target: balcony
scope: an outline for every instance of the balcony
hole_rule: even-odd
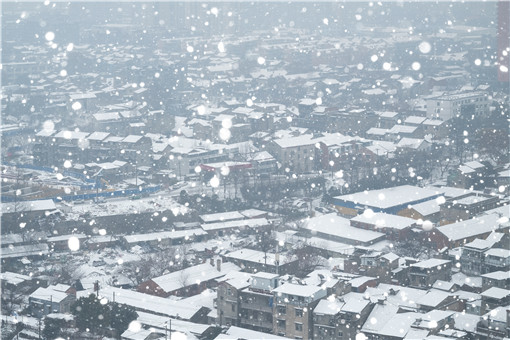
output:
[[[241,317],[240,321],[241,325],[241,327],[246,326],[253,328],[257,328],[264,329],[268,331],[272,331],[273,327],[273,325],[272,321],[261,320],[257,319],[253,319],[249,318]]]
[[[269,302],[264,303],[261,301],[247,302],[249,301],[242,301],[240,307],[243,309],[247,309],[259,311],[272,313],[273,309],[270,305],[269,307]]]

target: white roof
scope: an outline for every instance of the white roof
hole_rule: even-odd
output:
[[[128,235],[124,236],[125,242],[130,243],[147,242],[166,239],[176,239],[194,235],[198,236],[208,234],[200,228],[195,229],[180,230],[170,231],[166,231],[143,234]]]
[[[452,261],[439,259],[432,258],[427,260],[421,261],[417,263],[411,264],[411,267],[424,268],[431,268],[441,266],[449,263]]]
[[[482,277],[490,279],[501,280],[505,280],[509,278],[510,276],[510,271],[505,271],[507,272],[501,271],[495,271],[497,272],[493,272],[481,275]]]
[[[325,289],[319,286],[307,285],[302,285],[290,283],[284,283],[284,284],[274,289],[272,293],[279,293],[289,295],[307,297],[315,297],[318,292],[323,291],[325,296]]]
[[[303,135],[295,137],[290,137],[274,140],[274,144],[275,143],[282,148],[289,148],[303,146],[308,146],[313,145],[316,143],[313,139],[313,135]]]
[[[440,206],[437,200],[431,200],[417,204],[411,205],[413,206],[410,207],[423,216],[426,216],[440,212]]]
[[[135,143],[139,141],[139,140],[143,138],[143,136],[137,135],[129,135],[122,140],[122,141],[128,143]]]
[[[238,340],[243,339],[248,340],[288,340],[288,338],[266,333],[256,331],[244,328],[237,327],[232,325],[224,334],[219,334],[214,340]]]
[[[106,138],[111,134],[107,132],[94,132],[90,134],[86,139],[91,140],[103,141]]]
[[[500,217],[496,214],[487,214],[489,215],[484,215],[468,220],[454,223],[442,226],[436,229],[449,238],[448,239],[452,241],[456,241],[490,232],[495,230],[498,228]]]
[[[329,235],[333,235],[345,239],[349,239],[354,241],[367,242],[371,242],[384,237],[383,233],[357,228],[350,226],[350,222],[348,219],[341,217],[334,213],[313,217],[304,223],[303,228],[310,230],[312,232],[318,232]]]
[[[496,287],[491,287],[480,294],[483,296],[496,299],[503,299],[509,296],[510,296],[510,290],[500,288]]]
[[[26,281],[31,281],[32,277],[25,275],[20,274],[11,272],[4,272],[0,274],[0,278],[1,280],[13,285],[17,285]]]
[[[189,332],[194,334],[201,335],[211,327],[210,325],[199,324],[187,321],[175,319],[171,320],[172,331]],[[138,311],[138,316],[137,320],[143,325],[160,329],[165,329],[166,324],[168,328],[169,319],[166,317],[149,313]]]
[[[412,202],[429,198],[431,199],[439,194],[441,192],[409,185],[400,186],[389,188],[376,190],[372,190],[334,197],[337,199],[356,203],[357,204],[384,209],[390,208],[395,206],[404,205]]]
[[[212,223],[202,224],[201,226],[203,230],[208,231],[219,230],[223,229],[238,228],[246,226],[252,228],[258,227],[265,226],[269,225],[271,223],[265,218],[256,218],[258,219],[253,219],[235,220],[223,222]]]
[[[361,214],[351,219],[352,221],[374,225],[378,228],[389,228],[401,230],[410,227],[414,226],[416,224],[416,220],[410,218],[394,215],[383,213],[375,213],[373,214]]]
[[[45,200],[23,201],[16,203],[1,203],[2,209],[2,213],[8,213],[17,211],[18,212],[24,211],[25,212],[44,211],[48,211],[55,210],[56,206],[53,200],[49,199]]]
[[[200,311],[201,307],[188,303],[184,303],[179,300],[173,300],[124,289],[107,286],[101,286],[100,288],[99,295],[110,301],[114,300],[118,303],[132,306],[133,308],[156,313],[170,317],[178,317],[182,319],[188,320]],[[93,292],[85,290],[77,292],[77,298],[84,296],[88,296]]]
[[[271,253],[264,254],[264,252],[245,248],[239,250],[231,252],[225,255],[228,258],[251,262],[255,263],[259,263],[263,264],[266,263],[273,266],[275,265],[275,254]]]
[[[451,295],[447,292],[441,290],[431,289],[432,290],[428,291],[426,295],[425,295],[417,301],[416,301],[419,305],[433,307],[437,307],[446,299]]]
[[[44,243],[45,244],[38,244],[22,245],[2,248],[0,253],[2,258],[11,258],[29,256],[35,256],[48,254],[48,245]]]
[[[502,258],[506,258],[505,259],[510,257],[510,250],[501,248],[492,248],[488,250],[485,253],[486,256],[490,256]]]
[[[251,218],[257,216],[263,215],[268,213],[269,212],[265,211],[257,209],[247,209],[239,212],[244,216],[248,218]]]
[[[426,117],[414,116],[410,116],[405,119],[404,123],[413,124],[421,124],[427,119]]]
[[[88,132],[72,131],[67,130],[63,130],[59,132],[53,137],[57,138],[72,139],[82,139],[86,138],[89,134]]]
[[[78,233],[80,234],[72,234],[62,235],[51,237],[50,236],[47,240],[48,243],[55,242],[67,241],[72,237],[78,238],[79,239],[83,239],[88,237],[84,234]]]
[[[232,263],[227,262],[221,264],[221,271],[218,271],[216,266],[212,266],[208,263],[204,263],[196,266],[189,267],[185,269],[178,271],[169,274],[154,278],[151,280],[154,282],[166,292],[172,292],[181,288],[208,281],[222,276],[231,271],[239,271],[240,269],[238,266]]]
[[[198,216],[206,223],[221,221],[237,220],[246,218],[244,217],[246,216],[242,215],[239,211],[232,211],[228,212],[223,212],[212,214],[207,214]]]
[[[60,291],[52,290],[54,289],[40,287],[29,296],[29,297],[33,299],[37,299],[45,301],[50,301],[50,300],[56,303],[59,303],[69,296],[65,293]]]

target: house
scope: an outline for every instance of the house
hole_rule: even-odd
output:
[[[510,289],[510,270],[508,271],[499,271],[489,272],[485,274],[481,275],[482,279],[482,289],[486,290],[491,287],[495,287],[505,289]]]
[[[378,278],[379,282],[383,282],[390,283],[392,276],[392,271],[398,268],[398,263],[399,257],[393,253],[385,253],[380,251],[376,251],[368,248],[356,247],[352,255],[348,256],[344,262],[344,272],[368,276],[374,278]]]
[[[161,276],[153,278],[138,285],[137,291],[148,294],[163,297],[167,297],[171,295],[180,296],[190,296],[198,294],[204,290],[215,286],[215,280],[225,275],[231,271],[240,271],[239,267],[232,263],[222,263],[218,258],[216,265],[211,257],[210,263],[205,263],[187,268]]]
[[[498,197],[479,193],[467,193],[467,194],[452,198],[447,199],[445,203],[440,206],[441,223],[442,225],[458,221],[467,220],[488,210],[492,210],[498,206],[500,201]]]
[[[83,234],[79,233],[81,234],[72,234],[56,236],[50,237],[47,239],[48,245],[52,248],[56,250],[68,250],[70,249],[70,245],[71,240],[76,239],[78,240],[80,246],[81,245],[87,240],[87,235]]]
[[[510,226],[508,222],[504,222],[497,211],[493,211],[473,218],[468,220],[445,225],[434,228],[429,233],[429,237],[432,243],[437,249],[441,249],[445,247],[452,248],[459,247],[478,238],[484,239],[488,237],[492,232],[496,231],[499,233],[507,233]]]
[[[286,255],[281,253],[273,253],[243,248],[238,250],[230,252],[222,256],[223,262],[231,262],[242,268],[243,271],[251,273],[262,272],[276,273],[282,275],[288,273],[292,273],[297,269],[298,259],[292,258],[285,258]],[[284,257],[286,261],[283,261]]]
[[[32,315],[38,318],[42,318],[46,315],[53,313],[71,313],[71,306],[75,300],[75,296],[59,290],[55,290],[53,286],[49,286],[48,288],[39,288],[31,294],[29,296],[29,304]]]
[[[436,259],[432,258],[432,259],[427,260],[412,264],[411,263],[410,269],[408,274],[410,282],[410,287],[423,288],[427,288],[431,287],[438,280],[449,281],[451,278],[451,261],[447,260]]]
[[[138,311],[155,314],[169,318],[177,318],[181,320],[185,320],[198,323],[207,323],[207,315],[210,309],[202,306],[198,306],[187,302],[183,302],[179,300],[173,300],[152,295],[141,293],[136,291],[118,288],[110,286],[101,286],[97,294],[108,301],[114,301],[122,305],[126,305],[131,307]],[[94,292],[89,290],[77,291],[77,298],[88,296]]]

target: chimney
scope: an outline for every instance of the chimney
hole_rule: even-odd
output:
[[[221,271],[221,261],[222,263],[221,259],[217,259],[217,269],[220,273]]]
[[[214,258],[210,258],[210,265],[214,267]]]

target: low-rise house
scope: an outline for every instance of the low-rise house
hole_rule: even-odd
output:
[[[390,283],[392,276],[392,271],[398,268],[398,263],[399,257],[393,253],[385,253],[366,248],[356,247],[354,252],[344,262],[344,271],[350,273],[365,275],[376,278],[381,282]]]
[[[430,288],[437,280],[450,281],[451,277],[451,261],[447,260],[435,259],[431,259],[423,261],[413,264],[411,264],[409,274],[410,286],[418,288]]]
[[[295,272],[298,267],[298,259],[293,258],[289,258],[283,254],[277,254],[244,248],[239,250],[228,253],[222,256],[224,262],[231,262],[240,267],[243,271],[251,273],[262,272],[276,273],[281,275]]]
[[[29,296],[29,302],[31,314],[36,317],[41,318],[50,313],[69,313],[71,310],[71,306],[75,300],[75,296],[59,290],[56,290],[51,286],[47,288],[40,287]]]
[[[468,220],[445,225],[434,228],[429,233],[429,237],[431,242],[437,249],[441,249],[445,247],[452,248],[459,247],[478,238],[485,239],[493,232],[503,233],[507,233],[510,227],[510,223],[501,218],[499,212],[491,212],[473,218]]]
[[[125,289],[117,288],[110,286],[101,286],[99,290],[98,295],[108,301],[114,301],[122,305],[126,305],[131,307],[138,311],[145,312],[167,317],[199,323],[207,323],[207,315],[211,309],[202,306],[198,306],[187,302],[183,302],[179,300],[173,300],[156,296]],[[94,293],[92,290],[77,291],[77,298],[86,297]]]
[[[232,263],[223,263],[218,258],[216,265],[212,258],[210,263],[205,263],[195,266],[190,267],[142,282],[138,285],[137,290],[140,292],[163,297],[167,297],[171,295],[182,296],[190,296],[198,294],[204,290],[215,286],[215,280],[225,275],[231,271],[240,271],[239,267]]]
[[[473,218],[483,212],[496,208],[499,203],[499,198],[496,196],[487,195],[476,193],[470,193],[457,197],[447,199],[445,203],[441,205],[440,211],[441,217],[441,224],[446,224]]]
[[[482,314],[493,309],[501,306],[505,306],[510,304],[510,290],[496,287],[491,287],[481,293],[482,301]]]
[[[499,271],[489,272],[485,274],[481,275],[482,279],[482,289],[485,290],[491,287],[495,287],[503,289],[510,289],[510,270],[508,271]]]

